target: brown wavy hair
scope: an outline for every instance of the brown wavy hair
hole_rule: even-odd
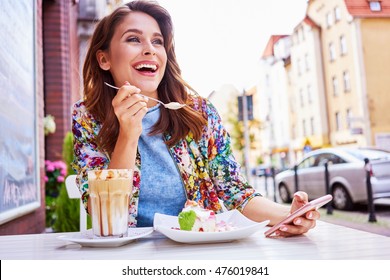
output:
[[[90,42],[90,46],[87,52],[83,69],[84,101],[87,109],[102,126],[100,131],[95,140],[100,147],[110,155],[114,149],[119,133],[119,122],[115,114],[111,103],[117,91],[104,85],[104,81],[113,84],[114,82],[110,72],[102,70],[99,66],[96,56],[98,50],[108,50],[116,28],[131,11],[138,11],[148,14],[156,20],[162,33],[164,40],[164,45],[167,55],[167,63],[165,72],[162,80],[158,87],[158,98],[164,102],[175,102],[186,103],[190,105],[178,110],[161,110],[161,114],[160,118],[151,130],[150,134],[167,133],[171,136],[167,141],[167,146],[172,146],[191,132],[196,140],[200,140],[203,127],[206,123],[206,119],[201,112],[193,109],[195,103],[199,103],[197,108],[201,108],[200,103],[202,98],[181,78],[181,71],[177,62],[174,48],[173,29],[172,21],[168,12],[162,7],[155,2],[139,0],[130,2],[118,8],[99,22],[96,27]]]

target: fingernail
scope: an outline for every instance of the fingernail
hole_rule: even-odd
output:
[[[295,222],[296,225],[300,225],[302,222],[302,220],[301,219],[297,219]]]
[[[311,212],[309,212],[307,217],[310,219],[313,218],[313,213]]]
[[[287,231],[287,227],[283,226],[279,229],[282,231]]]
[[[295,197],[301,200],[305,200],[304,199],[299,193],[295,193],[294,196]]]
[[[131,84],[127,81],[126,80],[125,85],[129,85]]]

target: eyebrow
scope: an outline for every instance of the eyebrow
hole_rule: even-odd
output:
[[[137,29],[128,29],[122,34],[121,38],[122,37],[127,33],[136,33],[140,35],[144,34],[143,33],[141,30]],[[158,33],[160,32],[157,32],[153,33],[153,36],[157,36],[163,38],[162,34]]]

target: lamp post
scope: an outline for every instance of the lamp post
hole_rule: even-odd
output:
[[[251,183],[250,177],[250,173],[249,152],[250,145],[249,136],[248,115],[248,108],[246,92],[247,91],[243,90],[242,101],[242,105],[244,132],[244,142],[245,140],[244,149],[244,153],[245,173],[246,177],[249,183]]]

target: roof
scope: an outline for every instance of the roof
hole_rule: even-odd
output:
[[[303,20],[300,21],[297,25],[296,27],[295,25],[294,31],[295,31],[299,28],[300,28],[301,25],[304,24],[304,23],[313,28],[318,28],[319,26],[309,17],[310,16],[306,14]]]
[[[307,15],[306,15],[302,22],[303,22],[312,27],[318,27],[318,25]]]
[[[262,58],[271,57],[269,56],[274,56],[274,45],[282,38],[289,36],[290,35],[272,35],[269,40],[265,48],[263,53]]]
[[[344,0],[345,2],[346,7],[348,11],[353,17],[370,18],[390,17],[390,0],[376,0],[378,1],[370,0]],[[381,11],[372,11],[370,8],[370,4],[368,3],[372,1],[375,2],[380,2],[381,6]]]

